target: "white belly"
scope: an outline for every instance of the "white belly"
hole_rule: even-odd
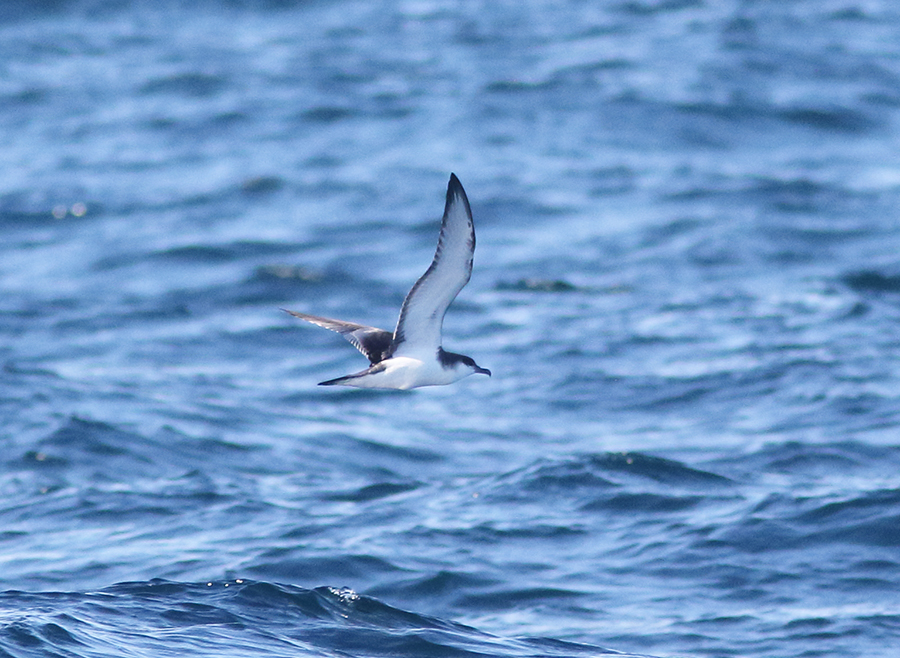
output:
[[[426,360],[410,357],[395,357],[382,362],[384,369],[376,373],[354,378],[340,383],[349,386],[363,388],[393,389],[406,390],[418,387],[444,385],[452,383],[472,373],[468,368],[445,368],[435,359]]]

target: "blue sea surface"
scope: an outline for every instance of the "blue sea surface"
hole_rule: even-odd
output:
[[[51,0],[0,5],[0,657],[253,656],[568,656],[896,658],[900,642],[900,7],[886,0],[536,0],[526,3],[436,0],[235,0],[141,3],[119,0]],[[286,308],[392,329],[405,294],[432,260],[449,172],[457,173],[471,201],[478,238],[473,277],[445,318],[444,345],[494,371],[450,386],[395,392],[316,387],[317,382],[363,369],[366,361],[341,337],[284,314]]]

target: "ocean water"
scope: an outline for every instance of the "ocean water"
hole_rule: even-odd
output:
[[[512,656],[895,657],[900,639],[900,9],[878,0],[353,1],[59,1],[3,3],[0,15],[0,656]],[[339,336],[288,317],[281,307],[391,328],[406,292],[432,259],[449,172],[457,173],[471,200],[478,238],[473,277],[445,318],[444,344],[494,372],[446,387],[394,393],[322,388],[316,382],[360,370],[366,361]]]

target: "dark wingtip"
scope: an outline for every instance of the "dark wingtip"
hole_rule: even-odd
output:
[[[461,183],[454,173],[451,173],[446,195],[445,216],[447,211],[453,202],[458,199],[462,201],[469,216],[471,219],[471,211],[466,193]]]
[[[465,194],[461,183],[455,174],[456,173],[451,173],[448,185],[448,197],[452,194]]]

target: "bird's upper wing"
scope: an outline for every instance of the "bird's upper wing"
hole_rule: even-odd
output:
[[[470,206],[464,190],[455,174],[451,174],[446,195],[446,201],[438,244],[433,261],[427,271],[419,278],[404,300],[393,337],[392,354],[400,354],[427,351],[437,351],[441,344],[442,323],[447,308],[470,279],[475,245],[475,234]]]
[[[284,309],[288,313],[296,317],[319,326],[341,334],[363,354],[368,358],[371,364],[377,364],[385,358],[391,346],[392,334],[384,330],[354,323],[301,313]]]

